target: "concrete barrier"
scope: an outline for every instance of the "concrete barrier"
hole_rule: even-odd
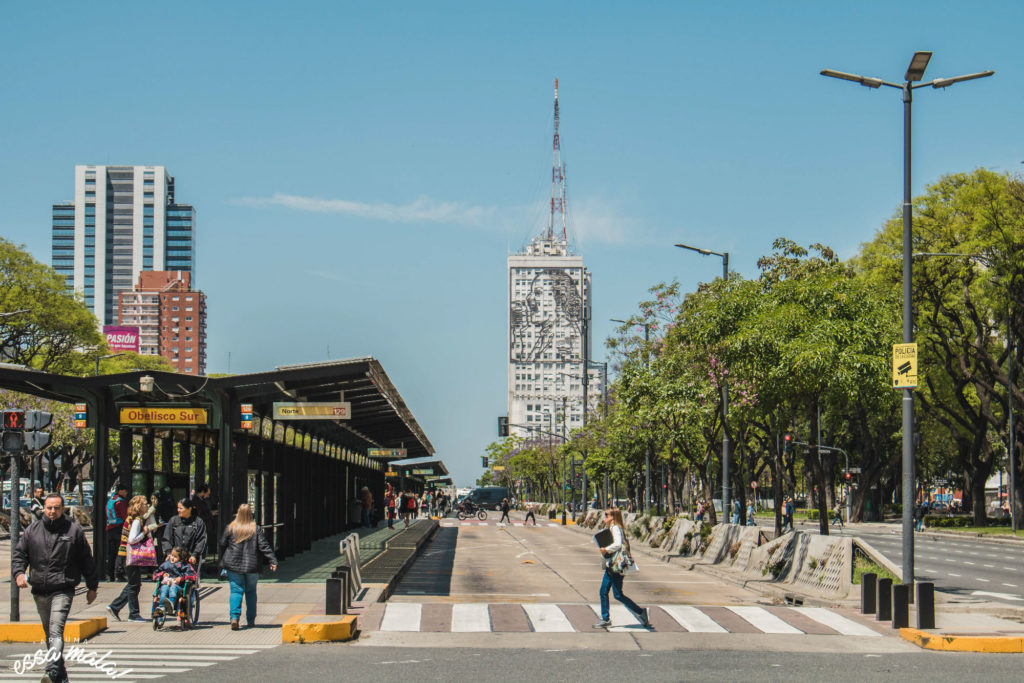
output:
[[[353,615],[346,615],[335,618],[331,618],[324,615],[298,615],[291,618],[282,625],[282,642],[299,644],[317,642],[335,642],[351,640],[357,631],[357,617]]]
[[[16,622],[12,623],[0,623],[0,642],[38,643],[46,639],[41,623],[35,622]],[[65,624],[64,637],[65,642],[80,642],[106,629],[107,621],[105,617],[98,617],[78,620],[70,620]]]

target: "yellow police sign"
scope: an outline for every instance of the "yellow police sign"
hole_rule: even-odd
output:
[[[918,368],[917,347],[916,343],[893,344],[893,388],[900,389],[915,389],[918,385]]]

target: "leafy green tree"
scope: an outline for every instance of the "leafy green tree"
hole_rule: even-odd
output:
[[[104,341],[98,330],[96,320],[80,299],[68,291],[63,278],[51,268],[37,261],[25,250],[0,237],[0,313],[11,314],[0,317],[0,359],[45,371],[75,374],[80,367],[84,349],[94,349],[104,346]]]

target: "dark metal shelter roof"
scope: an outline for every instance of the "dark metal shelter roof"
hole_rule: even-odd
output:
[[[370,356],[352,359],[278,367],[274,371],[214,378],[153,371],[139,371],[94,377],[56,375],[0,363],[0,387],[58,401],[102,401],[113,415],[115,404],[125,401],[137,402],[198,404],[215,400],[223,404],[252,403],[255,415],[272,419],[274,401],[316,402],[345,401],[351,403],[351,419],[303,421],[302,429],[327,440],[346,441],[347,434],[354,434],[378,448],[406,448],[410,457],[427,457],[434,454],[433,447],[378,361]],[[140,379],[145,376],[154,377],[153,391],[141,392]],[[237,424],[237,416],[226,416],[230,424]]]
[[[414,462],[410,462],[406,460],[391,463],[391,468],[399,468],[404,472],[406,476],[420,476],[431,477],[446,476],[450,474],[443,462],[439,459]]]

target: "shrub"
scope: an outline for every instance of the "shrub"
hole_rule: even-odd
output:
[[[924,522],[926,527],[941,528],[960,528],[973,526],[973,517],[969,516],[925,515]]]

